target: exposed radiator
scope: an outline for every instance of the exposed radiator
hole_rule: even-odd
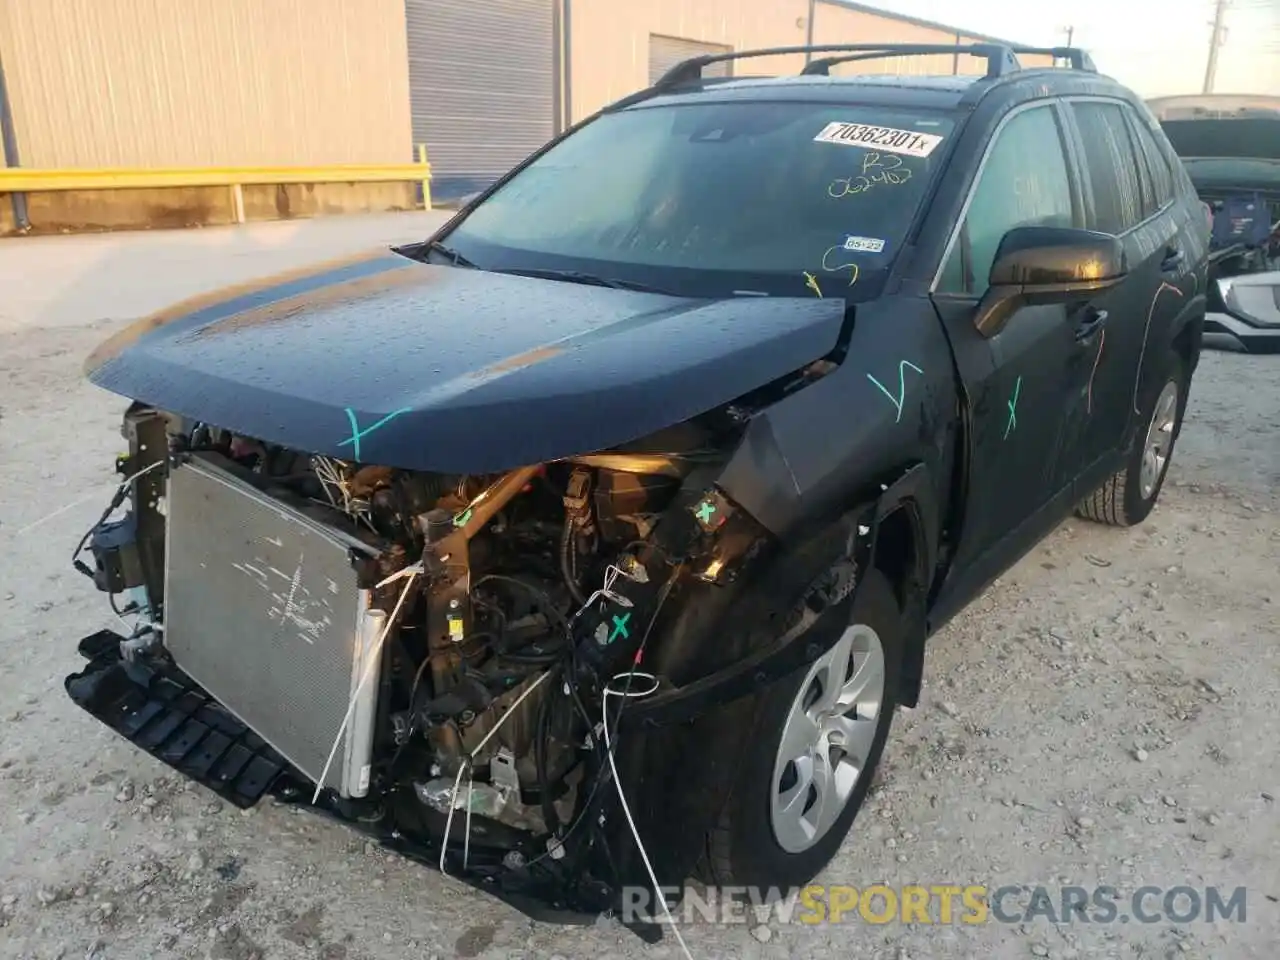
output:
[[[367,545],[270,497],[212,463],[198,457],[173,469],[168,480],[164,640],[177,665],[312,780],[318,782],[386,615],[368,607],[368,592],[359,588],[349,551],[373,552]],[[350,798],[367,794],[378,679],[375,674],[364,685],[323,784]]]

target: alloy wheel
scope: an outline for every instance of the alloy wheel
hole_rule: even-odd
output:
[[[834,646],[810,667],[787,714],[775,762],[771,789],[770,820],[777,843],[784,851],[794,854],[808,850],[826,834],[845,809],[864,770],[875,738],[885,694],[886,678],[884,651],[878,634],[868,625],[856,624],[848,627]]]

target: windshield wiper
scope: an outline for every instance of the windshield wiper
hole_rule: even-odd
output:
[[[638,282],[613,278],[608,278],[578,271],[530,268],[526,269],[513,268],[491,271],[498,273],[590,285],[641,292],[668,294],[664,290]]]
[[[431,252],[435,252],[445,257],[455,266],[466,268],[477,268],[477,265],[463,256],[452,248],[437,240],[432,240],[427,245],[427,250]]]

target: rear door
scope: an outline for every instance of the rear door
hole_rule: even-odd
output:
[[[1089,371],[1083,386],[1083,410],[1074,458],[1080,464],[1082,494],[1113,472],[1135,426],[1146,399],[1139,373],[1145,367],[1164,362],[1169,329],[1191,290],[1185,289],[1190,253],[1181,247],[1172,174],[1156,149],[1160,165],[1150,163],[1132,108],[1121,100],[1081,99],[1069,102],[1076,150],[1084,166],[1086,227],[1123,238],[1129,262],[1129,278],[1094,300],[1091,307],[1104,322],[1090,346]]]

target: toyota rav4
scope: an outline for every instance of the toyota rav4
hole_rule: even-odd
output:
[[[692,873],[718,883],[789,888],[809,881],[834,855],[863,804],[898,706],[917,703],[928,638],[1071,513],[1122,527],[1143,521],[1160,494],[1201,348],[1208,235],[1205,213],[1161,130],[1141,101],[1072,49],[1053,50],[1063,68],[1022,69],[1016,49],[996,44],[955,47],[854,45],[699,57],[567,131],[472,201],[428,240],[183,304],[113,336],[86,361],[91,382],[128,399],[119,492],[76,556],[131,628],[81,640],[86,666],[65,683],[73,701],[141,748],[241,807],[271,796],[337,817],[381,842],[545,917],[614,910],[625,886],[673,886]],[[843,62],[941,52],[985,60],[983,76],[838,75]],[[704,79],[703,66],[765,54],[809,54],[799,76]]]

